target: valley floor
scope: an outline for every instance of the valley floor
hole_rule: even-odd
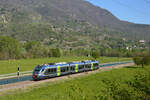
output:
[[[53,82],[46,83],[39,85],[34,86],[26,89],[22,89],[10,91],[6,93],[1,94],[0,99],[1,100],[142,100],[140,99],[149,100],[150,98],[150,66],[148,66],[144,68],[135,66],[130,66],[132,67],[128,67],[119,69],[115,69],[108,71],[102,72],[100,71],[96,73],[89,75],[82,76],[77,78],[70,78],[70,79]]]
[[[81,57],[73,56],[70,57],[66,56],[68,57],[53,58],[55,57],[47,58],[32,59],[28,59],[14,60],[1,60],[0,63],[0,75],[2,74],[15,73],[17,72],[17,68],[20,67],[20,70],[21,72],[26,71],[30,71],[34,69],[34,67],[40,64],[44,64],[58,62],[68,62],[75,61],[90,60],[94,58],[90,57],[86,57],[80,56]],[[125,58],[111,57],[110,57],[101,57],[97,59],[100,63],[116,62],[121,61],[128,61],[133,59],[129,58]]]

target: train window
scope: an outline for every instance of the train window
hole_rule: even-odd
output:
[[[82,69],[82,66],[80,65],[79,64],[78,69]]]
[[[69,67],[66,67],[67,72],[69,69]]]
[[[40,68],[36,67],[34,71],[40,71]]]
[[[43,68],[41,72],[45,71],[44,70]]]
[[[61,70],[61,72],[65,72],[69,71],[69,67],[62,67]]]
[[[38,65],[39,66],[36,66],[34,71],[37,72],[39,72],[41,70],[42,66]]]
[[[51,71],[51,69],[48,69],[48,73],[52,72]]]
[[[88,65],[86,63],[85,68],[88,68]]]
[[[84,65],[79,65],[79,69],[83,69],[84,67]]]
[[[50,73],[56,73],[56,68],[52,68],[54,69],[50,69]]]
[[[41,69],[35,68],[35,71],[39,71]]]
[[[47,74],[45,75],[56,73],[56,68],[51,68],[53,69],[47,69],[44,74]]]
[[[53,73],[56,73],[56,68],[54,68],[53,71]]]
[[[85,68],[91,68],[91,64],[87,64],[86,63]]]
[[[47,68],[44,74],[46,75],[50,74],[48,72],[48,70]]]
[[[74,71],[75,70],[75,66],[71,66],[71,70]]]
[[[61,70],[61,72],[65,72],[66,71],[66,67],[62,67]]]
[[[91,64],[90,65],[89,63],[88,68],[91,68]]]
[[[83,68],[86,66],[82,65],[82,69]]]

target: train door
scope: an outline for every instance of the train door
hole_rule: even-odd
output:
[[[76,66],[75,65],[71,65],[70,68],[70,72],[73,73],[75,72],[75,68]]]
[[[93,63],[91,63],[91,70],[93,70]]]
[[[75,64],[75,71],[77,74],[78,70],[78,64]]]
[[[60,76],[61,74],[60,66],[57,66],[57,76]]]

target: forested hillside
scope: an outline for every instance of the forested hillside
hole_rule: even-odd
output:
[[[85,48],[94,47],[104,47],[113,48],[117,47],[121,44],[117,42],[119,42],[124,38],[128,41],[134,40],[147,39],[149,42],[150,32],[150,25],[142,25],[121,21],[112,14],[106,10],[95,6],[83,0],[0,0],[0,35],[8,35],[13,37],[17,39],[22,42],[33,40],[37,40],[45,44],[50,45],[54,47],[67,48],[79,48],[83,46]]]

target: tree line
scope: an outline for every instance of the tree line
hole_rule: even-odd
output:
[[[69,56],[88,56],[89,52],[88,50],[79,49],[77,50],[64,50],[57,48],[52,48],[46,45],[44,45],[37,41],[31,41],[23,43],[21,43],[17,40],[11,37],[7,36],[0,36],[0,60],[16,59],[20,59],[35,58],[39,58],[52,57]],[[93,53],[93,57],[96,58],[100,55],[98,51],[94,50]]]
[[[97,58],[101,56],[116,57],[135,57],[136,55],[140,55],[140,53],[143,53],[148,51],[146,50],[134,50],[136,49],[131,50],[127,50],[122,48],[123,49],[118,48],[120,49],[100,48],[93,48],[89,49],[81,48],[74,49],[76,48],[68,48],[64,49],[51,47],[50,45],[45,45],[41,43],[38,41],[28,41],[23,43],[11,37],[7,36],[0,36],[0,60],[15,59],[19,59],[36,58],[54,57],[67,56],[87,56],[87,57],[91,56],[96,59]]]
[[[47,46],[43,45],[39,42],[35,41],[31,41],[24,43],[18,43],[20,42],[11,37],[7,36],[0,36],[0,58],[1,60],[14,59],[30,58],[34,58],[49,57],[60,57],[61,55],[60,50],[57,48],[50,48]]]

